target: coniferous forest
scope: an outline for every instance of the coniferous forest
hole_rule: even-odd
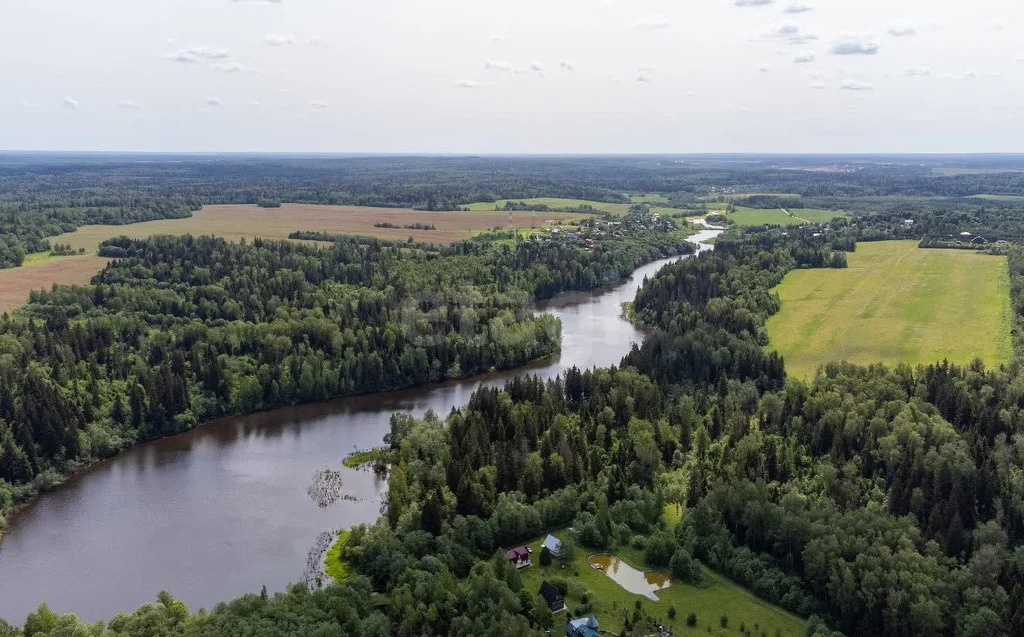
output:
[[[670,265],[642,284],[629,313],[648,333],[616,367],[570,371],[553,381],[521,376],[500,389],[483,388],[452,414],[394,415],[380,458],[390,478],[379,521],[353,528],[340,553],[353,572],[343,581],[318,588],[299,583],[280,593],[256,592],[194,614],[166,592],[155,603],[93,626],[41,606],[21,627],[0,626],[0,636],[443,635],[540,634],[565,628],[499,551],[556,529],[574,528],[577,543],[591,553],[623,546],[641,550],[647,563],[688,581],[700,578],[699,563],[807,620],[807,635],[1024,635],[1024,316],[1024,206],[983,200],[964,205],[900,197],[924,193],[956,197],[1024,186],[1014,173],[931,178],[916,168],[873,168],[851,176],[709,164],[704,180],[642,165],[577,160],[578,189],[534,178],[531,166],[514,186],[473,180],[474,169],[464,164],[452,186],[392,203],[469,202],[490,188],[495,196],[621,194],[626,182],[682,199],[707,194],[708,182],[744,174],[750,192],[797,192],[810,197],[850,197],[851,219],[799,227],[732,229],[717,238],[714,250]],[[676,230],[607,239],[592,249],[525,241],[467,241],[446,247],[310,234],[329,248],[265,241],[236,244],[206,237],[115,238],[101,248],[113,261],[87,286],[55,288],[0,323],[0,505],[7,507],[79,466],[141,440],[183,431],[215,416],[334,396],[402,387],[519,365],[558,350],[561,328],[552,317],[531,312],[530,301],[615,281],[652,258],[693,251]],[[844,268],[858,241],[898,238],[941,239],[959,230],[991,233],[1008,259],[1015,357],[1000,368],[939,362],[914,367],[829,363],[810,381],[787,377],[784,359],[770,348],[764,322],[781,307],[773,287],[796,268]],[[658,623],[637,608],[626,632],[651,635]],[[661,513],[672,502],[686,511],[677,525],[667,524]],[[267,188],[252,194],[291,201],[288,190]],[[393,170],[439,170],[405,159]],[[876,210],[855,196],[890,198]],[[370,183],[360,167],[343,179]],[[230,173],[224,191],[240,187]]]

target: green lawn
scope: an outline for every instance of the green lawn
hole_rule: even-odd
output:
[[[820,209],[795,208],[787,209],[759,209],[743,207],[736,207],[734,212],[728,216],[738,225],[743,226],[778,225],[782,226],[789,225],[801,225],[808,222],[815,223],[824,223],[839,217],[848,217],[844,212]]]
[[[574,208],[589,205],[598,210],[616,214],[624,214],[632,204],[622,203],[610,203],[577,199],[542,197],[540,198],[514,199],[513,201],[537,205],[546,205],[553,209],[560,208]],[[468,208],[473,211],[494,211],[496,206],[502,210],[508,200],[503,199],[496,202],[479,202],[463,205],[462,208]]]
[[[763,630],[769,637],[804,634],[804,620],[758,598],[741,587],[707,569],[703,569],[705,581],[701,588],[682,583],[674,583],[658,592],[659,601],[655,602],[643,596],[631,594],[601,571],[593,570],[586,559],[593,551],[580,547],[573,563],[563,570],[556,560],[550,567],[540,567],[539,562],[541,538],[529,544],[533,551],[533,566],[520,570],[523,583],[531,592],[538,590],[543,580],[558,577],[577,582],[590,591],[590,603],[603,631],[619,632],[622,628],[621,614],[624,609],[632,612],[638,599],[646,610],[666,626],[674,626],[677,635],[738,635],[741,623],[758,636]],[[641,552],[627,548],[610,551],[637,568],[643,566]],[[583,603],[579,595],[566,595],[566,607],[570,613]],[[686,627],[686,616],[695,612],[698,620],[695,627]],[[561,628],[567,615],[559,612],[556,616],[555,629]],[[728,629],[720,628],[720,618],[723,613],[728,616]],[[676,617],[669,620],[668,609],[675,606]],[[565,531],[555,535],[564,536]]]
[[[776,290],[782,302],[781,311],[767,320],[770,345],[784,356],[787,372],[798,378],[811,378],[820,364],[832,360],[846,360],[860,364],[905,362],[911,364],[941,361],[968,363],[977,357],[990,366],[1008,362],[1011,356],[1009,281],[1005,257],[989,256],[965,250],[919,249],[915,240],[859,243],[855,252],[848,255],[849,268],[796,270],[788,274]]]

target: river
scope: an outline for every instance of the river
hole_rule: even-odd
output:
[[[466,403],[472,392],[483,385],[503,385],[508,378],[527,373],[550,379],[572,367],[615,366],[643,334],[621,318],[621,303],[632,300],[641,282],[678,257],[652,262],[636,270],[629,281],[588,293],[575,293],[537,304],[536,309],[562,319],[562,354],[525,367],[454,382],[290,407],[210,422],[184,434],[138,445],[77,475],[58,488],[43,495],[11,517],[7,534],[0,545],[0,616],[16,626],[44,600],[57,612],[74,612],[87,621],[95,621],[155,600],[158,591],[166,590],[195,610],[266,587],[272,592],[302,578],[307,554],[321,532],[377,520],[386,483],[369,471],[344,468],[340,462],[350,451],[380,446],[393,412],[405,411],[420,415],[430,408],[441,416]],[[315,472],[327,467],[341,471],[346,492],[356,497],[320,509],[306,493]],[[721,231],[704,229],[690,240],[706,242]]]

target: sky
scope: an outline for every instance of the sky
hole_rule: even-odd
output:
[[[0,150],[230,151],[415,153],[1024,152],[1024,57],[1024,2],[1005,0],[426,0],[0,0]]]

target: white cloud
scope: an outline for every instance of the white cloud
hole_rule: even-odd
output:
[[[912,78],[921,78],[930,75],[931,71],[926,67],[910,67],[905,70],[905,75]]]
[[[473,80],[465,79],[456,81],[455,85],[460,88],[469,89],[473,89],[480,88],[482,85],[478,82]]]
[[[689,99],[697,97],[696,96],[696,92],[694,91],[688,91],[684,96],[684,97]]]
[[[310,110],[315,111],[319,111],[326,110],[329,106],[328,102],[321,100],[311,100],[309,103]]]
[[[140,106],[138,102],[130,100],[119,100],[116,105],[118,108],[132,110],[138,109]]]
[[[762,64],[758,65],[758,70],[762,73],[766,73],[770,70],[770,66],[766,64]]]
[[[283,0],[232,0],[233,2],[238,3],[268,4],[281,4]]]
[[[912,36],[917,33],[917,28],[911,24],[903,22],[904,23],[895,23],[890,25],[887,29],[888,34],[895,37],[903,37]]]
[[[767,5],[773,4],[774,0],[734,0],[733,4],[738,7],[766,6]]]
[[[223,101],[221,99],[214,97],[210,97],[205,100],[205,105],[211,107],[218,107],[223,105]]]
[[[62,101],[62,106],[66,109],[73,110],[77,110],[79,107],[79,101],[69,96],[65,96]]]
[[[490,40],[495,42],[504,40],[508,38],[507,34],[500,32],[492,32],[489,37]]]
[[[168,60],[175,62],[189,64],[195,64],[202,60],[225,60],[231,57],[228,49],[224,48],[217,48],[205,46],[193,46],[186,48],[180,49],[164,56]]]
[[[484,70],[494,70],[504,72],[508,72],[512,71],[514,67],[510,62],[490,60],[484,62]]]
[[[543,73],[544,69],[543,64],[538,61],[533,61],[528,68],[533,71],[539,73]]]
[[[215,48],[203,46],[197,46],[186,49],[186,51],[199,58],[210,60],[220,60],[229,58],[230,56],[229,50],[225,48]]]
[[[236,73],[246,69],[241,63],[231,61],[213,64],[212,69],[225,73]]]
[[[308,45],[316,47],[325,47],[329,44],[325,37],[319,35],[315,35],[310,37],[307,41]]]
[[[792,44],[804,44],[812,41],[817,40],[817,36],[803,32],[801,27],[797,24],[792,22],[785,22],[769,29],[763,36],[764,39],[788,42]]]
[[[855,80],[844,80],[839,83],[839,89],[850,91],[869,91],[874,89],[873,85],[866,82]]]
[[[194,55],[184,50],[179,50],[164,56],[167,60],[179,63],[190,64],[194,64],[199,62],[199,59]]]
[[[262,105],[260,101],[258,101],[254,100],[249,103],[250,108],[260,108]]]
[[[788,14],[798,14],[813,11],[813,7],[806,5],[797,3],[787,6],[783,11]]]
[[[794,58],[792,62],[799,64],[804,64],[813,62],[815,59],[815,54],[803,54],[805,55],[800,55]]]
[[[572,71],[575,69],[575,65],[572,61],[563,60],[559,62],[559,67],[567,71]]]
[[[837,55],[874,55],[878,53],[879,49],[878,44],[868,37],[858,36],[851,34],[844,34],[841,38],[834,43],[831,49],[831,53]]]
[[[653,80],[652,76],[654,72],[654,69],[650,67],[642,67],[638,69],[636,78],[635,78],[637,82],[649,82]]]
[[[295,37],[290,34],[269,34],[264,38],[264,42],[268,45],[273,46],[286,46],[294,43]]]
[[[642,31],[650,31],[670,28],[671,22],[663,17],[651,17],[649,18],[639,19],[633,23],[633,28]]]
[[[816,82],[811,84],[811,88],[817,90],[821,90],[829,88],[827,87],[829,86],[825,83],[821,82]]]

